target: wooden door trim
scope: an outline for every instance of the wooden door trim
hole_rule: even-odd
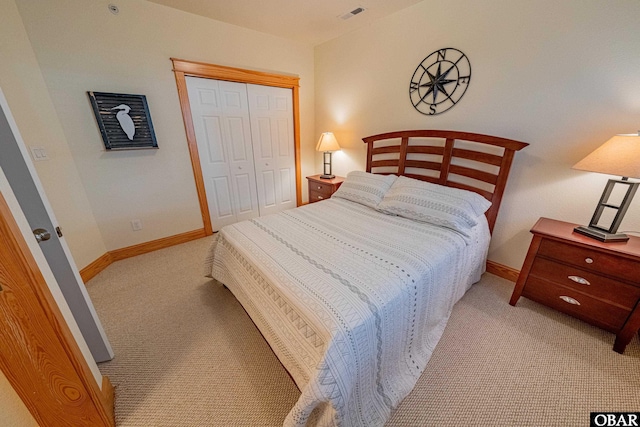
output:
[[[81,405],[87,419],[99,420],[102,426],[115,426],[113,406],[113,387],[108,386],[102,391],[78,346],[41,272],[3,195],[0,192],[0,228],[7,240],[2,244],[12,248],[24,267],[24,273],[31,278],[28,291],[33,292],[39,304],[35,309],[42,310],[53,332],[53,336],[49,335],[51,339],[60,343],[67,358],[85,391],[88,398],[76,405]],[[0,368],[36,421],[41,425],[55,425],[60,422],[59,413],[54,412],[54,409],[64,414],[65,408],[60,401],[43,392],[39,393],[33,389],[34,385],[20,360],[11,357],[7,354],[0,354]],[[66,384],[59,378],[50,378],[41,374],[41,378],[47,383],[37,383],[40,391],[46,390]],[[39,348],[38,358],[50,363],[52,358],[47,355],[47,348]],[[103,384],[110,384],[107,377],[103,377]],[[55,390],[59,393],[64,393],[64,390]],[[74,420],[81,423],[83,420]]]
[[[199,229],[161,238],[122,248],[109,251],[102,255],[82,269],[80,271],[80,275],[84,282],[86,283],[113,263],[117,261],[165,248],[184,243],[201,238],[206,237],[204,228]]]
[[[286,88],[292,89],[294,138],[294,147],[296,182],[296,205],[301,206],[302,200],[300,150],[299,79],[300,77],[263,72],[171,58],[177,86],[180,105],[182,113],[197,193],[206,236],[214,233],[211,222],[197,145],[196,141],[186,83],[186,76],[198,77],[243,83]]]

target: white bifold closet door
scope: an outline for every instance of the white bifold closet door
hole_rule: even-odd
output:
[[[265,215],[296,207],[295,157],[294,153],[292,89],[254,85],[247,85],[250,117],[257,186],[258,203],[260,215]]]
[[[213,229],[217,231],[223,226],[243,220],[257,217],[259,213],[257,202],[256,183],[246,85],[242,84],[198,78],[186,77],[193,122],[204,183]]]
[[[294,154],[292,92],[288,89],[191,77],[186,79],[195,134],[212,226],[215,231],[228,224],[295,207],[295,159]]]

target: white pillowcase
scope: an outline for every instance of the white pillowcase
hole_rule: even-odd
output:
[[[400,176],[393,184],[377,207],[382,212],[453,229],[468,237],[470,229],[478,224],[478,218],[486,212],[492,203],[480,195],[470,191],[458,189]]]
[[[368,173],[363,171],[353,171],[348,174],[346,179],[339,188],[331,197],[341,198],[362,204],[374,208],[380,203],[385,195],[397,178],[397,175],[384,175]]]

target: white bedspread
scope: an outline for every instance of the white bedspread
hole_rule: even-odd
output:
[[[333,199],[225,227],[219,232],[209,255],[207,269],[211,276],[228,287],[244,307],[301,390],[301,396],[285,420],[285,426],[320,425],[381,427],[404,397],[412,390],[441,336],[453,306],[484,271],[489,238],[486,221],[475,228],[470,242],[455,231],[380,213],[362,205],[341,199]]]

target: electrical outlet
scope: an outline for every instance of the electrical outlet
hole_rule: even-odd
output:
[[[131,226],[133,231],[138,231],[142,230],[143,226],[141,220],[139,219],[134,219],[132,220],[131,221]]]
[[[32,156],[33,160],[36,161],[44,161],[49,160],[49,158],[46,149],[43,147],[37,147],[32,146],[30,149]]]

